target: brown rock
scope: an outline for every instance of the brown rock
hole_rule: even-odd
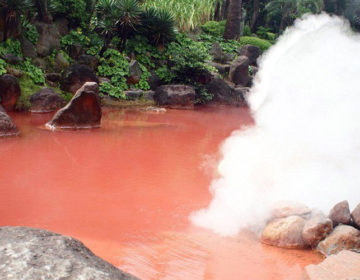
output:
[[[5,112],[0,105],[0,137],[2,137],[15,136],[19,134],[19,132],[17,128],[11,119]]]
[[[302,237],[302,231],[305,223],[304,219],[298,216],[289,216],[289,217],[278,219],[271,222],[266,226],[262,234],[261,238],[261,242],[266,244],[284,248],[303,248],[308,247]]]
[[[0,99],[1,103],[0,104],[3,106],[6,111],[14,111],[15,109],[16,104],[17,100],[21,93],[21,91],[18,80],[17,78],[11,75],[7,74],[0,76]]]
[[[35,25],[39,33],[39,38],[36,47],[37,52],[39,55],[44,57],[50,54],[53,50],[57,49],[58,51],[61,47],[60,42],[60,34],[56,26],[52,24],[48,24],[43,22],[36,22]]]
[[[249,59],[249,64],[252,65],[257,65],[257,60],[261,53],[261,51],[259,47],[251,45],[246,45],[242,47],[238,50],[240,56],[247,56]]]
[[[351,216],[349,208],[349,204],[348,201],[344,200],[345,201],[340,202],[333,207],[330,211],[329,216],[329,218],[333,221],[334,225],[341,224],[349,225],[351,222]]]
[[[323,215],[318,215],[311,218],[307,221],[306,222],[303,229],[302,234],[303,239],[308,246],[314,247],[330,233],[333,229],[333,224],[331,220]]]
[[[230,68],[229,78],[234,84],[244,86],[248,86],[250,82],[249,69],[249,61],[248,57],[244,56],[240,56],[233,62]]]
[[[74,64],[69,68],[64,71],[60,83],[60,88],[65,91],[73,93],[75,93],[87,82],[94,82],[99,83],[99,81],[95,74],[93,70],[90,69],[87,65],[79,64]]]
[[[351,216],[353,221],[356,226],[360,228],[360,205],[359,203],[353,211],[352,210]]]
[[[355,280],[360,279],[360,254],[350,251],[344,250],[335,255],[329,256],[321,263],[317,265],[309,265],[305,267],[304,275],[303,279],[306,280]]]
[[[272,217],[275,218],[282,218],[290,216],[300,216],[305,218],[311,215],[311,209],[309,208],[305,205],[301,203],[293,201],[279,201],[273,206],[272,213]]]
[[[101,117],[102,113],[101,110],[101,106],[98,94],[98,84],[94,82],[86,82],[78,91],[67,105],[56,113],[52,120],[47,123],[46,126],[51,129],[62,128],[95,128],[100,127]]]
[[[30,97],[31,106],[30,111],[34,113],[45,113],[54,111],[62,107],[66,104],[66,102],[63,97],[62,97],[52,89],[50,88],[44,88],[38,92],[34,94]]]
[[[338,225],[333,231],[327,238],[319,243],[316,249],[322,253],[322,254],[327,255],[335,254],[343,250],[356,249],[360,249],[360,231],[351,226],[345,225]]]
[[[165,85],[158,87],[155,93],[154,98],[158,105],[171,107],[172,108],[193,108],[195,100],[195,91],[193,87],[184,85]]]

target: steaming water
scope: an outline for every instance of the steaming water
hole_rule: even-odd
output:
[[[260,69],[248,99],[256,125],[243,131],[236,131],[225,142],[222,148],[223,158],[218,167],[219,177],[211,183],[213,199],[209,207],[193,214],[191,218],[195,224],[211,229],[220,234],[229,235],[236,234],[241,228],[248,227],[259,228],[265,221],[273,204],[280,200],[300,201],[311,207],[319,208],[326,213],[334,203],[345,199],[349,200],[350,206],[355,207],[360,201],[360,128],[358,124],[360,117],[360,89],[359,85],[360,63],[360,37],[352,32],[347,22],[340,18],[324,14],[316,16],[307,16],[297,21],[259,61]]]

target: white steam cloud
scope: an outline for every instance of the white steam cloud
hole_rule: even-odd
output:
[[[334,204],[346,198],[353,208],[360,200],[360,36],[352,32],[348,23],[340,18],[322,14],[317,16],[309,15],[297,21],[259,61],[260,68],[248,99],[256,125],[244,130],[235,132],[227,139],[222,147],[223,158],[218,167],[220,177],[212,182],[211,188],[213,199],[209,207],[192,214],[191,220],[197,225],[211,229],[222,235],[233,235],[243,228],[261,226],[268,216],[272,204],[281,200],[299,201],[311,207],[318,208],[327,213]]]

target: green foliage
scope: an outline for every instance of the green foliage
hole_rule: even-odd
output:
[[[39,34],[35,26],[28,21],[26,20],[24,16],[21,17],[22,27],[22,31],[25,38],[29,40],[32,44],[36,45],[37,42],[39,37]]]
[[[111,84],[107,82],[103,82],[105,83],[100,84],[99,91],[101,94],[105,94],[118,99],[126,99],[126,95],[124,93],[123,89],[122,89],[119,87],[114,86]]]
[[[139,64],[139,65],[142,71],[142,74],[139,81],[135,86],[140,89],[145,90],[149,90],[150,88],[149,84],[148,83],[148,78],[150,77],[150,73],[145,66],[140,63]]]
[[[0,44],[0,56],[2,56],[6,54],[12,54],[17,56],[22,57],[22,53],[20,41],[10,38]]]
[[[251,36],[252,34],[251,29],[249,25],[245,25],[244,28],[243,32],[243,36]]]
[[[165,10],[157,9],[150,7],[143,12],[141,16],[141,24],[140,31],[143,36],[147,37],[150,43],[156,46],[159,45],[164,45],[174,39],[176,33],[175,28],[173,16]]]
[[[83,0],[51,0],[50,4],[50,9],[52,14],[56,17],[65,17],[69,20],[71,27],[76,27],[80,26],[86,29],[90,20],[91,15],[87,9],[87,1]]]
[[[224,33],[226,21],[225,20],[223,21],[218,22],[216,21],[209,21],[202,25],[201,28],[204,32],[213,36],[215,36],[222,37]]]
[[[129,63],[124,55],[118,51],[114,49],[108,49],[100,60],[101,65],[98,68],[98,73],[100,76],[109,77],[111,80],[111,84],[121,90],[128,90],[127,81],[125,77],[129,75]]]
[[[31,106],[30,99],[31,95],[38,91],[43,87],[40,86],[35,84],[33,80],[27,75],[25,75],[19,79],[19,82],[21,90],[21,94],[18,99],[17,101],[16,108],[18,110],[28,110]]]
[[[195,103],[198,104],[205,104],[210,102],[214,97],[214,95],[210,93],[203,87],[198,87],[196,90],[196,98]]]
[[[176,78],[175,74],[169,70],[169,68],[165,65],[161,66],[163,67],[158,68],[155,72],[158,77],[164,82],[167,83],[169,83]]]
[[[40,85],[44,85],[45,83],[45,75],[43,71],[44,70],[42,70],[31,63],[31,59],[27,58],[22,64],[20,68],[33,82],[34,83]]]
[[[266,40],[255,37],[252,37],[244,36],[240,38],[240,41],[241,45],[246,45],[248,44],[253,45],[259,47],[262,51],[266,50],[272,46],[271,42],[270,42]]]
[[[147,8],[152,7],[158,9],[165,10],[172,14],[179,30],[183,31],[187,31],[192,30],[210,20],[213,18],[214,13],[216,4],[222,2],[221,0],[176,0],[178,1],[170,0],[146,0],[143,5]]]
[[[208,50],[210,50],[211,47],[214,42],[218,42],[222,48],[222,50],[226,53],[235,53],[239,47],[241,47],[242,44],[238,41],[234,40],[226,40],[221,36],[214,36],[207,34],[203,34],[199,35],[198,39],[203,42]]]
[[[8,65],[4,60],[0,58],[0,76],[7,73],[7,69],[6,68]]]
[[[69,53],[71,46],[75,45],[79,45],[84,49],[86,49],[88,54],[93,55],[95,56],[99,54],[100,51],[103,44],[102,40],[96,33],[92,33],[87,36],[80,27],[75,30],[71,30],[68,34],[61,38],[61,43],[62,49]]]

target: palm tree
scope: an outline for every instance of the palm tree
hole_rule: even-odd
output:
[[[279,28],[280,32],[284,30],[288,25],[292,24],[295,19],[296,18],[306,13],[318,13],[322,10],[324,5],[322,0],[272,0],[264,7],[268,12],[268,16],[271,17],[277,14],[281,14],[281,18]]]
[[[242,15],[242,0],[230,0],[228,11],[227,19],[225,27],[224,36],[223,34],[224,39],[229,40],[233,39],[234,40],[239,38],[240,36],[240,30]]]
[[[20,15],[25,13],[30,10],[33,6],[33,4],[31,0],[0,0],[0,14],[4,24],[4,30],[3,28],[4,38],[4,42],[8,37],[9,35],[18,32],[20,23]]]

